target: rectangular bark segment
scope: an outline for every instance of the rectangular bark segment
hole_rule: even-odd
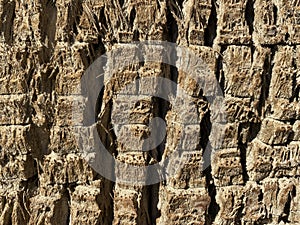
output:
[[[296,223],[300,220],[297,214],[299,211],[299,204],[295,202],[299,199],[299,178],[275,178],[271,179],[267,178],[259,184],[251,181],[244,186],[230,186],[217,188],[216,201],[220,205],[220,210],[216,218],[217,222],[227,224],[240,219],[240,213],[242,209],[244,224],[253,224],[257,222],[263,223],[267,222],[269,224],[280,224],[279,222],[284,218],[288,220],[292,223]],[[213,224],[218,225],[215,221]]]
[[[148,173],[147,167],[149,164],[150,157],[149,156],[149,152],[138,151],[131,151],[123,152],[125,151],[120,151],[116,159],[115,174],[117,182],[124,183],[124,184],[128,183],[128,185],[124,185],[129,189],[135,189],[135,186],[140,186],[147,183],[147,179]]]
[[[53,126],[50,132],[50,141],[49,146],[48,146],[50,151],[54,151],[55,153],[59,153],[64,155],[70,153],[78,153],[79,151],[79,147],[77,142],[80,139],[76,139],[75,133],[75,129],[77,128],[70,126],[63,127],[57,126]]]
[[[166,169],[166,173],[168,174],[169,178],[167,179],[167,183],[170,187],[178,189],[196,188],[205,187],[206,185],[206,180],[205,175],[203,171],[203,153],[202,149],[197,151],[185,151],[181,153],[181,156],[175,153],[176,156],[173,155],[168,158],[169,163]]]
[[[251,37],[249,28],[246,20],[246,16],[251,16],[246,13],[247,0],[230,0],[232,1],[224,0],[217,0],[216,3],[218,7],[217,8],[218,23],[217,30],[217,42],[220,44],[251,44]]]
[[[96,177],[96,173],[87,162],[86,159],[76,154],[69,154],[63,158],[65,158],[65,167],[67,178],[67,183],[72,183],[83,184],[91,182]]]
[[[215,150],[222,149],[232,148],[236,148],[238,147],[239,135],[239,123],[229,123],[225,124],[217,123],[213,123],[210,135],[210,141],[211,145]]]
[[[297,176],[298,176],[300,172],[300,168],[297,162],[299,162],[300,146],[299,142],[292,142],[286,146],[278,146],[272,147],[263,143],[256,139],[248,146],[247,152],[247,170],[250,180],[259,181],[267,177]]]
[[[1,160],[0,169],[0,179],[4,181],[7,181],[15,179],[26,180],[36,175],[37,174],[37,170],[33,157],[30,155],[24,155],[18,154],[9,156],[8,154],[4,155],[4,151],[0,157],[0,162]]]
[[[259,101],[252,101],[251,98],[247,98],[227,97],[229,98],[225,98],[224,102],[225,106],[226,118],[229,123],[239,122],[240,123],[245,123],[250,122],[255,123],[259,122],[259,118],[258,105]]]
[[[85,1],[82,5],[82,10],[83,12],[81,17],[80,18],[78,26],[77,25],[78,30],[78,34],[76,37],[76,39],[83,42],[92,43],[98,43],[98,39],[99,25],[97,23],[101,15],[101,10],[103,10],[104,6],[104,1]]]
[[[99,188],[98,187],[88,186],[77,186],[71,198],[71,224],[95,224],[100,223],[101,219],[100,217],[101,213],[101,209],[100,209],[97,201],[100,197],[101,192]]]
[[[242,98],[251,97],[255,99],[260,99],[262,92],[263,87],[266,74],[265,68],[266,66],[266,62],[270,53],[270,49],[267,48],[257,47],[253,53],[253,48],[246,46],[235,46],[231,45],[226,48],[223,54],[224,56],[222,60],[223,62],[223,68],[225,83],[225,94],[234,97],[240,97]]]
[[[137,95],[119,95],[113,100],[112,115],[112,120],[113,124],[117,125],[128,124],[145,124],[145,125],[149,124],[151,118],[153,118],[155,114],[154,107],[154,102],[155,102],[153,97],[144,95],[145,96]]]
[[[216,79],[215,72],[217,62],[217,58],[218,52],[210,47],[194,45],[190,45],[186,51],[181,52],[182,48],[181,45],[177,52],[178,61],[177,59],[176,64],[178,70],[177,81],[178,84],[177,91],[194,97],[198,97],[202,95],[207,96],[214,96],[220,93],[220,87]]]
[[[206,189],[204,188],[186,189],[174,189],[171,187],[164,187],[161,191],[161,211],[162,215],[157,224],[161,225],[166,224],[170,224],[179,225],[184,224],[191,223],[199,225],[205,225],[205,214],[207,211],[210,202],[210,198]]]
[[[72,29],[71,23],[73,25],[76,21],[76,15],[80,14],[80,10],[82,6],[82,2],[78,0],[73,1],[69,0],[66,1],[62,0],[58,0],[56,4],[55,4],[57,8],[57,21],[59,21],[61,25],[56,27],[56,35],[55,39],[59,41],[62,41],[67,43],[72,38],[74,38],[74,33],[69,33]]]
[[[300,17],[299,12],[300,4],[298,0],[285,1],[267,0],[258,0],[260,1],[255,1],[254,12],[255,17],[254,22],[254,39],[256,43],[265,44],[280,44],[284,43],[291,44],[299,44],[300,36]]]
[[[250,180],[254,181],[258,181],[263,179],[269,175],[272,169],[272,165],[271,156],[273,151],[271,146],[267,145],[263,143],[257,139],[256,139],[250,143],[247,150],[247,156],[246,160],[247,164],[247,170],[249,177]]]
[[[57,225],[62,224],[66,224],[69,218],[69,212],[68,199],[64,192],[62,187],[49,187],[49,192],[42,194],[36,196],[30,199],[31,204],[30,205],[30,209],[31,213],[29,223],[31,225],[42,223]]]
[[[85,74],[86,71],[90,63],[91,58],[94,53],[90,51],[90,44],[86,42],[77,42],[72,45],[68,45],[67,43],[62,41],[58,41],[54,50],[53,55],[53,68],[50,77],[56,80],[55,85],[55,92],[59,95],[72,95],[80,94],[82,78],[84,74],[86,79],[88,75]],[[90,80],[94,79],[93,82],[99,76],[100,78],[96,80],[101,81],[101,75],[103,73],[103,69],[100,68],[100,66],[105,66],[99,63],[98,71],[92,71],[95,73],[89,73]],[[63,66],[59,66],[58,62],[63,62]],[[95,85],[95,83],[88,83],[90,84],[82,83],[88,85]]]
[[[21,95],[1,95],[0,98],[0,109],[1,113],[0,118],[0,125],[22,125],[27,124],[29,123],[31,108],[30,110],[29,100],[29,96],[25,94]]]
[[[217,188],[216,199],[216,201],[220,208],[220,210],[217,215],[216,218],[215,222],[212,224],[216,225],[220,223],[228,224],[233,223],[238,217],[239,210],[242,209],[243,186],[235,185],[233,186],[221,187]]]
[[[19,190],[18,187],[8,187],[2,186],[0,192],[0,221],[4,224],[28,224],[30,215],[29,214],[28,209],[25,209],[25,204],[27,203],[23,200],[25,200],[27,196],[24,190]]]
[[[163,141],[163,135],[162,137],[156,136],[155,131],[151,130],[150,126],[139,124],[133,124],[129,125],[125,125],[119,126],[120,127],[113,129],[116,131],[118,144],[118,152],[139,151],[146,151],[154,149]]]
[[[295,88],[295,72],[296,68],[294,66],[295,58],[294,51],[295,51],[294,47],[288,46],[279,46],[278,51],[275,55],[274,60],[274,66],[272,72],[272,76],[270,86],[270,97],[273,98],[279,98],[292,99]]]
[[[134,28],[138,30],[140,40],[166,40],[166,32],[165,32],[167,20],[167,10],[166,3],[162,2],[158,2],[145,0],[138,0],[133,3],[135,10],[135,14],[136,18],[134,18],[133,24]],[[132,20],[132,16],[130,19]]]
[[[293,139],[295,141],[300,141],[300,122],[299,120],[295,122],[293,126],[293,134],[294,132]]]
[[[184,45],[188,44],[197,45],[205,45],[205,29],[207,28],[209,19],[212,13],[212,6],[211,1],[207,0],[203,0],[197,1],[189,0],[180,5],[176,3],[171,7],[171,11],[175,20],[177,24],[178,30],[178,42]]]
[[[293,131],[292,130],[292,126],[279,121],[278,121],[271,119],[267,118],[263,120],[261,127],[261,129],[257,137],[263,142],[270,145],[282,145],[287,143],[292,135]]]
[[[30,63],[27,64],[25,69],[21,68],[26,64],[28,59],[26,57],[25,51],[26,47],[24,46],[18,48],[14,47],[9,47],[2,42],[0,42],[0,84],[1,82],[0,91],[0,95],[7,94],[25,94],[28,90],[28,79],[32,70],[32,64]],[[21,60],[13,60],[16,55],[16,50],[21,52],[20,56]]]
[[[268,110],[269,117],[274,119],[277,120],[287,122],[300,119],[300,106],[298,102],[297,101],[291,102],[290,101],[290,100],[282,98],[276,98],[272,100],[272,105],[271,102],[267,102],[268,104],[266,108],[267,110],[268,108],[271,110]]]
[[[291,142],[285,147],[286,146],[279,147],[274,149],[274,154],[273,152],[274,157],[273,162],[273,170],[271,174],[272,177],[284,177],[282,176],[291,177],[298,176],[300,173],[299,161],[300,159],[300,143],[298,142]]]
[[[78,185],[75,189],[71,194],[70,199],[71,204],[70,205],[70,224],[74,225],[79,224],[96,224],[107,223],[110,219],[110,213],[106,211],[109,207],[111,200],[111,195],[106,193],[103,185],[103,181],[97,180],[92,182],[88,185]]]
[[[42,164],[43,173],[40,178],[41,186],[46,187],[44,186],[50,185],[61,184],[61,185],[69,183],[76,183],[80,184],[89,182],[93,180],[96,175],[92,168],[88,165],[87,161],[80,157],[74,154],[70,154],[63,156],[57,154],[53,152],[46,156]]]
[[[144,187],[136,188],[135,190],[124,188],[117,185],[114,192],[114,213],[115,211],[113,222],[114,225],[124,224],[125,225],[130,225],[149,224],[150,220],[148,208],[147,197],[151,197],[147,193],[147,189]]]
[[[224,149],[216,150],[216,151],[212,153],[212,177],[213,175],[215,186],[219,186],[240,185],[244,183],[243,178],[243,171],[242,167],[240,154],[240,150],[236,148],[231,148],[233,149]]]
[[[96,122],[95,121],[95,110],[93,110],[93,107],[95,103],[92,103],[91,100],[82,96],[73,95],[71,96],[59,96],[57,100],[57,104],[54,119],[55,117],[55,125],[60,126],[72,126],[91,125]]]
[[[213,48],[205,46],[199,45],[191,45],[193,44],[189,45],[189,49],[191,49],[193,53],[196,57],[200,59],[198,64],[202,64],[203,68],[207,69],[202,71],[203,73],[205,72],[207,73],[214,78],[215,78],[215,74],[214,74],[216,67],[217,62],[217,58],[218,52],[216,52]],[[185,68],[188,70],[183,72],[188,72],[191,68]],[[190,65],[186,65],[187,67]],[[210,80],[206,80],[207,82]],[[202,75],[204,74],[199,74]]]
[[[22,155],[28,154],[31,150],[30,146],[28,142],[28,138],[30,137],[30,129],[31,125],[22,126],[18,125],[13,125],[11,126],[0,126],[0,142],[1,150],[5,152],[7,153],[5,154],[24,154]]]

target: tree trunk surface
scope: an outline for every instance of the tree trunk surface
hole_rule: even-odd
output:
[[[210,225],[227,225],[300,224],[300,14],[300,0],[292,0],[74,0],[0,0],[0,221],[0,225],[82,225]],[[163,130],[151,131],[151,121],[158,117],[163,118],[166,134],[155,147],[147,138],[159,135]],[[102,142],[109,157],[89,151],[88,146],[96,137]],[[93,126],[88,121],[94,121],[96,135],[89,130],[82,140],[78,142],[78,135],[82,135],[84,125]],[[82,91],[85,86],[85,93],[96,94],[96,102],[88,102]],[[178,50],[192,54],[197,60],[195,65]],[[162,90],[173,95],[173,99],[165,99],[159,94]],[[195,75],[201,68],[207,78],[198,80]],[[97,75],[96,80],[85,78],[94,71]],[[213,112],[213,101],[223,103]],[[181,88],[185,91],[188,97],[180,98]],[[181,68],[177,66],[178,59],[183,61]],[[145,183],[133,182],[145,178]],[[100,56],[104,61],[94,63]],[[150,167],[157,168],[150,174]],[[155,83],[162,77],[163,83]],[[158,182],[150,181],[156,177]]]

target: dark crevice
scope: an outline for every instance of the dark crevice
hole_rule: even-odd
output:
[[[288,44],[284,41],[280,41],[282,42],[279,42],[275,44],[261,44],[262,47],[265,47],[272,48],[281,46],[286,47],[287,45]],[[289,43],[288,46],[293,47],[297,47],[298,45],[299,44]]]
[[[157,98],[155,99],[157,106],[157,115],[154,117],[158,117],[162,119],[166,122],[166,115],[168,111],[170,108],[170,103],[167,101],[161,98]],[[166,141],[165,139],[157,146],[156,151],[156,155],[152,154],[152,152],[150,152],[152,159],[153,157],[156,161],[160,162],[164,153],[165,145],[166,145]],[[158,140],[161,138],[157,137],[157,141]],[[157,135],[160,136],[160,134]],[[159,132],[158,130],[157,133]]]
[[[148,197],[147,201],[149,214],[150,219],[150,223],[151,225],[155,225],[156,223],[157,218],[159,218],[160,214],[160,213],[157,206],[159,201],[159,191],[160,183],[148,186],[147,185],[148,191]]]
[[[258,201],[261,202],[263,201],[263,192],[260,188],[260,192],[258,196]]]
[[[104,97],[106,87],[104,85],[104,76],[98,76],[96,82],[99,82],[101,87],[103,87],[99,92],[96,102],[94,106],[95,110],[94,115],[93,114],[95,123],[96,121],[98,134],[101,141],[105,148],[113,157],[117,156],[116,136],[113,129],[113,125],[111,121],[112,109],[112,99],[106,101],[103,99]],[[112,180],[116,180],[115,173],[115,165],[112,160],[111,164],[106,162],[109,167],[105,169],[111,173],[111,180],[104,177],[100,174],[96,174],[93,180],[101,180],[101,192],[96,201],[98,205],[100,210],[102,211],[99,224],[104,224],[109,225],[113,224],[114,212],[114,194],[115,184]],[[105,48],[100,36],[99,38],[99,43],[94,45],[97,48],[91,47],[93,54],[91,60],[97,58],[100,54],[104,54]],[[104,74],[103,67],[99,67],[97,72],[103,74]],[[107,62],[106,59],[100,63],[105,66]],[[87,86],[89,87],[93,86],[92,84]],[[91,64],[92,60],[88,63]]]
[[[250,130],[248,138],[247,137],[247,142],[251,142],[252,140],[256,138],[261,128],[261,123],[250,123]]]
[[[121,7],[122,8],[124,4],[124,0],[119,0],[119,3]]]
[[[220,209],[220,208],[216,201],[216,187],[213,180],[212,174],[211,155],[212,151],[212,147],[209,142],[209,137],[211,132],[212,126],[211,118],[211,114],[210,110],[208,110],[201,122],[200,125],[200,135],[201,139],[200,140],[200,145],[202,149],[205,149],[203,156],[203,161],[204,161],[203,165],[205,165],[203,172],[204,177],[205,176],[208,192],[211,199],[211,201],[206,214],[205,223],[206,225],[213,224],[218,213]],[[207,101],[207,100],[204,96],[204,100]],[[207,169],[205,167],[208,165]]]
[[[129,25],[132,30],[134,26],[134,21],[136,17],[136,12],[135,8],[133,8],[130,13],[130,20]]]
[[[217,54],[219,55],[218,56],[216,66],[216,78],[219,83],[220,87],[224,96],[225,93],[225,78],[223,70],[223,63],[227,63],[223,61],[223,54],[227,48],[227,46],[223,46],[222,44],[221,48],[221,52]]]
[[[35,72],[35,70],[32,66],[28,72],[27,74],[26,72],[26,77],[27,91],[28,93],[30,91],[30,87],[31,85],[30,84],[32,80],[34,72]]]
[[[203,111],[207,110],[208,112],[205,114],[200,124],[200,137],[201,137],[200,141],[200,145],[202,149],[209,149],[210,147],[209,145],[208,147],[209,141],[209,136],[211,132],[212,127],[212,123],[210,119],[210,110],[209,112],[208,109],[204,108],[202,108]],[[207,100],[204,96],[204,101],[208,102],[207,101]]]
[[[35,175],[27,179],[20,182],[20,188],[21,188],[25,191],[20,192],[20,198],[22,206],[23,209],[27,209],[25,210],[24,211],[24,219],[28,222],[29,222],[30,216],[30,211],[28,210],[30,207],[30,198],[36,196],[37,191],[39,186],[39,176],[40,175],[36,174]],[[38,167],[36,160],[34,163],[35,167]]]
[[[157,5],[157,10],[160,11],[162,6],[159,0],[155,0],[155,4]]]
[[[101,180],[102,184],[100,188],[100,195],[97,196],[96,201],[97,204],[99,208],[102,212],[99,219],[100,224],[111,225],[113,224],[114,212],[114,200],[113,202],[114,196],[114,189],[115,183],[103,177],[100,177],[102,178],[98,178]]]
[[[102,109],[102,110],[99,116],[98,114],[97,123],[98,133],[102,142],[107,150],[112,154],[116,156],[117,156],[117,145],[116,147],[117,142],[116,141],[117,139],[113,129],[113,125],[111,121],[112,103],[113,105],[112,100],[109,100],[106,104]],[[114,169],[112,164],[112,173],[114,173]]]
[[[172,13],[169,8],[168,6],[167,13],[167,22],[168,36],[167,40],[170,42],[176,43],[178,36],[178,26],[176,21],[172,14]]]
[[[96,28],[98,33],[102,32],[101,31],[99,19],[96,14],[93,13],[92,15],[93,19],[95,22],[93,22],[93,23]]]
[[[183,4],[184,0],[175,0],[177,3],[181,10],[183,8]],[[174,1],[174,0],[173,0],[173,1]]]
[[[254,26],[253,28],[254,18],[254,1],[252,0],[248,0],[246,6],[245,12],[245,16],[246,22],[249,28],[249,32],[251,36],[253,34]]]
[[[104,31],[108,29],[105,13],[104,14],[105,10],[105,7],[102,7],[100,10],[99,15],[99,19],[100,27],[103,28],[103,32]]]
[[[247,145],[243,145],[241,144],[239,145],[240,151],[240,157],[242,169],[242,173],[244,185],[245,184],[249,181],[249,176],[247,172],[246,164],[247,160],[246,162]]]
[[[152,218],[150,218],[150,211],[152,210],[149,210],[149,200],[152,196],[151,197],[151,192],[149,186],[148,186],[144,186],[139,192],[141,192],[142,197],[141,198],[141,203],[138,207],[138,205],[134,206],[137,208],[137,217],[136,224],[150,225],[154,223],[150,222],[152,221]],[[143,203],[147,202],[147,204],[143,204]],[[152,185],[150,186],[150,187],[154,186]]]
[[[272,221],[272,215],[270,215],[271,218],[261,218],[254,222],[253,225],[266,225],[271,224],[273,220]]]
[[[66,189],[66,193],[65,194],[67,199],[68,205],[67,213],[68,215],[66,219],[66,224],[70,224],[71,220],[70,213],[71,215],[71,195],[68,189]]]
[[[220,211],[220,208],[216,201],[216,187],[213,182],[213,179],[211,173],[211,166],[210,166],[204,170],[204,174],[206,175],[206,181],[208,185],[208,192],[211,199],[210,206],[209,204],[208,210],[205,216],[206,216],[205,221],[205,225],[209,225],[213,224],[219,211]]]
[[[289,40],[290,36],[289,32],[288,34],[287,32],[285,35],[285,41],[287,42]]]
[[[95,119],[97,122],[97,127],[98,133],[102,143],[110,154],[116,157],[117,153],[116,148],[117,150],[116,143],[116,137],[113,131],[111,120],[112,100],[110,100],[102,109],[104,91],[104,87],[100,92],[98,97],[97,102],[95,109]],[[113,216],[114,200],[113,202],[114,194],[114,189],[115,183],[103,177],[98,173],[95,178],[102,180],[101,194],[97,200],[97,203],[102,212],[101,217],[101,224],[107,224],[109,225],[113,223],[113,219],[114,215]],[[111,167],[106,169],[111,172],[112,177],[110,178],[115,181],[115,166],[113,161],[110,166]]]
[[[212,47],[217,34],[217,19],[216,4],[216,0],[211,0],[212,7],[211,9],[211,13],[209,17],[208,24],[204,31],[204,45]]]
[[[253,45],[251,45],[250,49],[251,47],[251,61],[252,65],[253,63],[255,59],[254,60],[254,56],[256,49],[257,48]]]
[[[274,24],[275,26],[277,24],[278,16],[278,9],[276,5],[273,5],[273,10]]]
[[[159,193],[160,183],[147,186],[147,192],[149,196],[147,200],[148,200],[148,212],[150,219],[150,224],[156,224],[156,220],[160,215],[158,208],[159,197]],[[154,98],[155,110],[154,117],[158,117],[162,119],[166,122],[166,116],[170,108],[170,102],[164,99],[157,97]],[[166,146],[166,135],[164,139],[157,147],[157,148],[150,152],[150,156],[154,159],[155,162],[160,162],[164,153]],[[170,79],[175,82],[177,82],[177,78],[178,74],[177,68],[169,65],[162,64],[163,68],[170,69],[170,74],[162,73],[163,77]],[[154,176],[161,176],[164,172],[159,168],[157,168],[157,174],[149,174],[150,179]],[[167,92],[173,92],[176,90],[170,90],[169,87],[165,87]],[[172,57],[174,55],[172,51],[171,53]],[[161,138],[157,137],[157,141]],[[161,131],[157,131],[158,134]],[[161,179],[165,179],[162,176]]]
[[[294,97],[295,95],[295,99],[298,103],[300,101],[299,96],[300,98],[300,85],[296,86],[294,93],[295,93]]]

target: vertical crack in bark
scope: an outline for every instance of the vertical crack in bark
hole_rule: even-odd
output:
[[[242,171],[243,181],[245,185],[249,180],[249,177],[247,172],[246,163],[246,157],[247,145],[240,144],[239,146],[240,152],[241,161]]]
[[[210,165],[210,166],[203,171],[203,173],[205,176],[208,191],[211,201],[209,206],[208,209],[206,217],[205,222],[206,225],[213,224],[218,213],[220,209],[219,206],[216,201],[216,187],[214,183],[211,171],[211,150],[211,146],[206,145],[210,145],[209,140],[209,136],[211,131],[212,125],[210,118],[210,110],[204,117],[200,125],[201,125],[200,134],[201,139],[200,144],[201,148],[206,151],[210,151],[208,155],[210,157],[203,157],[204,162],[202,162],[206,165]]]
[[[210,225],[214,224],[216,217],[220,210],[220,208],[216,201],[216,187],[214,184],[213,179],[211,173],[211,166],[210,166],[204,170],[204,173],[206,177],[206,181],[208,185],[208,192],[211,199],[210,201],[211,201],[207,212],[205,221],[205,225]]]
[[[276,25],[278,21],[277,22],[278,18],[278,9],[276,5],[274,3],[273,5],[273,11],[274,25]]]
[[[245,14],[245,18],[248,26],[249,28],[249,32],[251,36],[253,34],[254,26],[253,28],[254,18],[254,1],[252,0],[248,0],[246,4]]]
[[[223,96],[225,93],[225,78],[223,68],[223,63],[227,64],[225,63],[228,63],[224,61],[223,57],[223,53],[226,51],[227,47],[227,46],[222,45],[220,49],[221,49],[220,52],[217,52],[218,56],[217,58],[216,69],[215,75],[218,82],[219,82],[220,88],[222,90]]]
[[[174,18],[170,8],[168,6],[167,11],[167,23],[168,35],[168,39],[166,39],[170,42],[176,43],[177,42],[178,34],[178,26],[176,21],[175,18]]]
[[[216,0],[211,0],[211,6],[212,4],[211,13],[209,17],[208,24],[204,31],[204,45],[212,47],[215,39],[217,35],[217,19],[216,4]]]

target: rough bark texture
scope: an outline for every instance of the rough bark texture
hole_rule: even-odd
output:
[[[277,224],[300,224],[300,93],[300,0],[294,0],[65,0],[0,0],[0,7],[0,156],[0,225],[85,224],[140,224],[181,224],[248,225]],[[147,186],[130,186],[115,184],[103,178],[90,167],[81,156],[73,136],[70,116],[77,85],[88,66],[99,56],[115,47],[142,40],[163,40],[173,42],[191,49],[202,57],[215,74],[222,88],[225,98],[228,123],[219,125],[226,135],[218,151],[212,156],[212,166],[202,172],[203,152],[210,130],[211,124],[205,98],[193,97],[198,106],[199,122],[192,124],[176,120],[176,111],[166,103],[150,97],[146,98],[133,110],[134,115],[129,124],[122,125],[129,129],[147,132],[147,120],[158,115],[164,117],[167,123],[167,135],[164,146],[147,153],[125,151],[116,139],[110,148],[118,160],[137,165],[147,165],[176,150],[177,137],[186,125],[192,134],[200,130],[201,138],[184,139],[185,146],[195,145],[197,150],[186,153],[191,155],[189,163],[173,178],[160,184]],[[138,77],[155,76],[168,77],[183,86],[187,85],[185,74],[167,65],[146,62],[125,68],[117,73],[114,81],[105,86],[99,119],[109,128],[111,117],[118,116],[118,107],[125,108],[128,101],[136,95],[146,94],[149,87],[140,85],[130,97],[121,95],[117,101],[111,92],[119,90],[121,85]],[[101,138],[110,141],[110,137],[100,129]]]

